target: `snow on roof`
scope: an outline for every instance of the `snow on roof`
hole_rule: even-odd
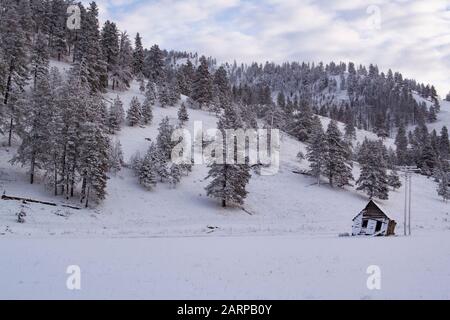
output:
[[[353,220],[361,214],[363,214],[363,217],[375,219],[385,218],[390,219],[386,214],[386,210],[378,203],[373,200],[370,200],[366,206]]]

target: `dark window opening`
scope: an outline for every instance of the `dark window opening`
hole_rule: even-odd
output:
[[[368,222],[368,220],[363,220],[362,224],[362,228],[367,228]]]
[[[376,232],[380,231],[382,226],[382,222],[378,221],[377,220],[376,229],[375,227],[375,232]]]

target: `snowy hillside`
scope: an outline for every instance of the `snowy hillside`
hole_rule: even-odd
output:
[[[106,200],[94,210],[58,208],[29,203],[29,213],[26,224],[17,224],[14,219],[21,203],[2,200],[1,231],[4,236],[46,236],[50,235],[76,237],[83,236],[165,236],[214,234],[223,235],[264,234],[284,234],[288,233],[335,236],[339,233],[350,231],[351,220],[365,205],[367,197],[350,187],[344,190],[314,185],[314,179],[292,172],[309,167],[307,161],[299,162],[296,157],[299,150],[306,154],[305,145],[288,136],[283,134],[281,146],[281,166],[278,174],[274,176],[261,176],[253,174],[249,187],[249,195],[244,211],[240,209],[221,209],[215,201],[205,196],[207,169],[206,165],[195,165],[192,174],[182,180],[181,184],[175,189],[163,184],[150,193],[141,187],[130,169],[124,168],[109,180]],[[436,183],[418,174],[414,177],[413,194],[414,231],[449,229],[447,205],[439,200],[435,191]],[[53,202],[54,198],[39,185],[30,186],[26,182],[25,170],[8,163],[16,148],[1,148],[1,189],[5,194]],[[136,152],[145,153],[149,145],[148,139],[156,140],[158,124],[165,115],[176,124],[178,107],[159,108],[155,107],[153,125],[142,127],[123,127],[115,139],[119,139],[123,147],[125,162]],[[395,220],[401,223],[403,212],[403,189],[391,193],[391,199],[383,203]],[[186,127],[193,133],[193,121],[202,121],[204,128],[215,128],[217,119],[213,114],[203,111],[189,109],[190,120]],[[128,91],[118,93],[126,109],[130,104],[132,97],[137,96],[142,103],[144,97],[139,90],[138,85],[135,81]],[[376,139],[375,134],[357,129],[357,142],[365,138]],[[104,97],[111,102],[118,92],[110,92]],[[393,147],[393,141],[387,138],[385,145]],[[60,70],[67,70],[69,66],[59,63]],[[330,120],[322,117],[322,122],[326,126]],[[358,166],[354,167],[354,176],[358,177]],[[446,102],[444,102],[442,115],[446,114]],[[323,202],[316,199],[328,199]]]
[[[205,196],[207,169],[206,165],[195,165],[191,174],[174,189],[163,183],[150,192],[141,187],[130,169],[124,168],[108,181],[106,200],[93,209],[74,209],[27,203],[26,223],[20,224],[16,222],[21,202],[0,200],[0,262],[8,275],[2,282],[1,298],[27,297],[46,297],[87,298],[100,296],[110,298],[124,297],[231,298],[310,298],[331,297],[368,298],[425,297],[448,298],[449,274],[449,256],[450,218],[448,206],[437,197],[435,181],[416,174],[413,179],[412,238],[365,239],[361,238],[341,239],[338,234],[351,231],[352,219],[367,203],[367,196],[351,187],[333,189],[326,185],[317,186],[314,179],[294,172],[308,167],[307,161],[299,162],[296,156],[299,151],[306,152],[304,144],[283,133],[281,144],[281,163],[279,173],[273,176],[261,176],[253,174],[248,187],[249,195],[243,208],[221,208],[218,202]],[[150,292],[146,283],[136,285],[132,291],[114,291],[110,293],[87,290],[77,296],[59,289],[55,291],[44,283],[35,283],[30,267],[43,257],[50,257],[37,271],[42,279],[52,276],[48,273],[72,259],[89,270],[87,277],[92,288],[105,285],[110,278],[125,274],[136,284],[131,274],[143,273],[153,288],[167,288]],[[25,169],[8,163],[17,148],[17,142],[11,147],[0,147],[0,187],[3,194],[79,206],[76,200],[66,202],[62,197],[54,198],[39,182],[29,186]],[[143,155],[149,146],[149,139],[155,140],[159,122],[166,116],[175,123],[179,106],[163,108],[155,106],[152,125],[136,127],[125,126],[113,139],[120,139],[126,162],[137,150]],[[386,268],[386,290],[372,295],[364,286],[365,268],[374,262]],[[381,202],[398,224],[396,233],[402,235],[404,187],[390,193],[390,199]],[[218,119],[210,112],[189,109],[188,129],[193,131],[193,121],[202,121],[204,128],[214,128]],[[129,91],[118,93],[126,109],[135,95],[142,102],[144,98],[134,81]],[[222,273],[233,263],[242,264],[236,271],[240,276],[230,282],[230,275]],[[127,262],[117,270],[103,273],[107,263],[116,264],[118,258]],[[450,106],[444,101],[438,125],[450,123],[446,117]],[[366,138],[377,139],[375,134],[357,129],[357,142]],[[391,268],[409,268],[409,261],[414,261],[414,267],[406,277]],[[63,252],[63,248],[84,249],[70,258]],[[182,273],[177,267],[177,260],[189,266],[189,274]],[[374,248],[373,253],[364,252],[360,258],[353,254],[368,246]],[[351,278],[350,274],[357,274],[361,281],[345,287]],[[15,265],[23,265],[22,277],[13,272]],[[110,102],[116,97],[117,92],[108,92],[104,97]],[[420,274],[422,278],[410,283],[409,278]],[[283,282],[286,291],[273,291]],[[238,288],[243,280],[251,289]],[[212,288],[226,286],[222,294]],[[230,253],[224,255],[211,254],[217,250]],[[358,177],[359,167],[354,165],[354,176]],[[60,70],[68,68],[66,64],[58,63]],[[24,239],[35,239],[30,247]],[[168,272],[162,277],[156,276],[164,269]],[[393,140],[387,139],[385,145],[393,146]],[[94,262],[90,259],[92,255],[101,258]],[[325,127],[330,119],[322,117]],[[198,264],[204,264],[201,270],[197,272]],[[236,237],[227,241],[220,237]],[[413,290],[424,289],[424,294]],[[343,293],[335,288],[345,288]],[[23,282],[23,289],[16,285]],[[114,254],[106,248],[114,248]],[[103,278],[95,277],[102,272]],[[408,283],[409,290],[402,288]],[[330,282],[322,281],[325,276]]]

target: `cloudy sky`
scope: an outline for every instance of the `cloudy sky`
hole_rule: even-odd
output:
[[[108,19],[115,21],[121,30],[125,30],[133,37],[136,32],[140,32],[147,47],[157,42],[162,48],[192,51],[216,57],[220,61],[257,62],[274,61],[351,61],[364,64],[375,63],[383,70],[390,68],[418,81],[435,84],[441,96],[450,91],[450,0],[240,0],[98,0],[101,21]]]

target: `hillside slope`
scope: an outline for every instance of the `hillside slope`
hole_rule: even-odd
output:
[[[124,168],[108,181],[107,199],[95,209],[78,210],[34,204],[28,204],[26,223],[21,225],[15,222],[20,203],[13,201],[1,201],[0,220],[0,233],[4,236],[32,236],[105,237],[167,236],[212,234],[227,235],[258,234],[281,234],[292,233],[305,235],[324,235],[335,236],[339,233],[350,231],[352,218],[364,207],[367,197],[353,188],[333,189],[326,185],[317,186],[313,179],[292,172],[309,167],[307,161],[298,162],[296,155],[301,149],[305,154],[305,145],[283,134],[281,148],[281,164],[279,173],[273,176],[260,176],[254,173],[248,187],[249,194],[243,210],[236,208],[222,209],[216,201],[206,197],[205,190],[208,168],[204,165],[195,165],[192,173],[174,189],[165,184],[159,184],[154,191],[147,191],[140,186],[130,170]],[[415,174],[413,186],[413,231],[418,233],[450,229],[448,207],[437,197],[435,181]],[[6,194],[49,201],[63,202],[63,198],[54,198],[39,184],[27,185],[26,168],[11,166],[8,162],[16,149],[2,147],[0,151],[0,188]],[[149,145],[147,138],[155,139],[159,122],[166,115],[175,123],[178,107],[163,108],[155,106],[153,125],[145,127],[123,127],[116,138],[121,141],[126,162],[137,151],[144,154]],[[390,200],[381,202],[388,210],[392,218],[399,222],[397,233],[401,233],[401,224],[403,220],[403,187],[390,193]],[[202,121],[204,129],[215,128],[217,119],[212,114],[197,110],[188,110],[190,118],[187,128],[192,132],[194,121]],[[132,96],[144,101],[137,84],[133,83],[129,91],[119,93],[126,109],[129,105]],[[358,130],[357,139],[361,142],[365,137],[376,138],[373,133]],[[443,102],[441,113],[445,116],[449,107],[447,102]],[[111,101],[118,93],[110,91],[105,97]],[[360,173],[356,165],[353,172],[356,179]],[[386,145],[393,145],[393,141],[387,138]],[[328,123],[328,118],[322,118],[324,125]]]

